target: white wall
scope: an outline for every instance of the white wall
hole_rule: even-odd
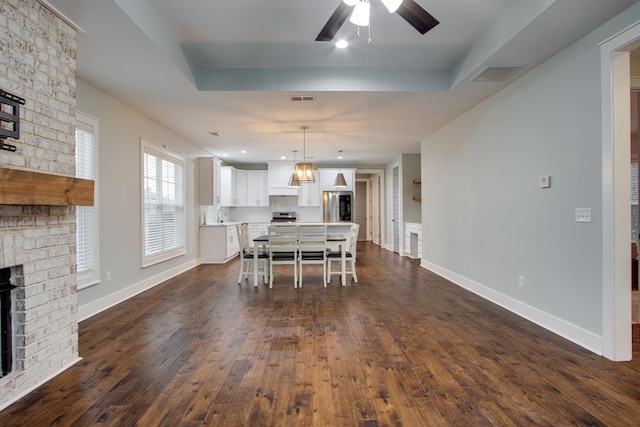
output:
[[[77,80],[77,109],[99,119],[99,225],[101,281],[98,285],[79,291],[79,318],[84,318],[169,277],[196,265],[199,251],[198,234],[199,207],[196,199],[195,158],[200,155],[199,148],[156,122],[105,94],[83,81]],[[141,238],[140,137],[159,145],[165,145],[169,148],[186,158],[187,255],[176,258],[147,268],[141,268]],[[106,282],[106,271],[111,271],[112,281]]]
[[[463,285],[483,294],[553,330],[562,330],[565,336],[587,347],[593,347],[602,334],[602,165],[600,71],[600,56],[598,44],[640,18],[640,6],[636,5],[615,19],[535,69],[497,94],[422,142],[422,183],[423,264]],[[574,209],[584,207],[592,208],[593,223],[582,224],[574,222]],[[538,178],[545,175],[551,175],[551,189],[538,188]],[[524,288],[518,287],[518,275],[524,276]]]

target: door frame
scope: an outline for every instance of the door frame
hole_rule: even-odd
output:
[[[600,44],[601,68],[602,122],[602,193],[603,251],[602,270],[603,274],[602,323],[602,355],[610,360],[619,361],[629,361],[632,357],[631,304],[631,275],[629,263],[631,218],[630,211],[630,92],[631,86],[629,52],[640,44],[640,23],[636,23]]]

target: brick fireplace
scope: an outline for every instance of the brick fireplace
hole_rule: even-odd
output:
[[[75,233],[75,206],[16,205],[0,205],[0,268],[9,268],[11,272],[13,314],[13,369],[0,380],[0,409],[38,386],[78,361],[78,341]],[[20,138],[12,142],[18,149],[14,152],[0,150],[0,167],[71,177],[75,175],[75,69],[76,31],[36,0],[0,0],[0,56],[7,59],[0,61],[0,88],[27,100],[21,111]]]

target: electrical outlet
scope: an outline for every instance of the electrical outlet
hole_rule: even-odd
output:
[[[106,274],[106,281],[109,282],[110,282],[112,278],[111,271],[107,271]]]
[[[518,277],[518,286],[521,288],[525,287],[524,286],[524,276],[520,275]]]

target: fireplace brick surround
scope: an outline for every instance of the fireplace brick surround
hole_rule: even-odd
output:
[[[13,371],[0,380],[0,410],[78,361],[78,333],[77,310],[75,207],[0,205],[0,268],[11,267],[11,283],[19,287],[13,291],[14,355]],[[75,78],[76,30],[36,0],[0,0],[0,88],[25,99],[26,103],[21,109],[21,132],[19,141],[8,141],[17,146],[17,152],[0,151],[0,167],[33,171],[66,176],[75,176],[75,111],[76,107]]]

